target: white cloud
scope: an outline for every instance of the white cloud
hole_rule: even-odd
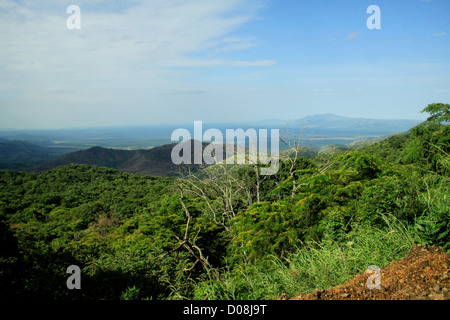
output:
[[[446,35],[446,32],[441,32],[439,33],[435,33],[434,36],[437,37],[442,37]]]
[[[243,0],[219,1],[193,0],[189,1],[172,1],[169,6],[168,1],[146,1],[123,12],[117,13],[88,12],[80,4],[82,15],[82,30],[67,30],[64,23],[67,18],[65,11],[58,12],[50,11],[41,14],[25,6],[15,5],[14,9],[0,15],[1,40],[4,49],[1,54],[1,67],[11,70],[17,69],[42,70],[67,70],[67,63],[76,62],[88,69],[94,65],[98,68],[115,66],[137,68],[148,67],[180,67],[202,64],[190,55],[206,50],[212,50],[220,43],[229,43],[225,46],[216,50],[242,50],[256,45],[254,40],[241,39],[230,42],[228,35],[252,18],[252,13],[233,14],[234,10],[243,4]],[[203,58],[205,64],[209,66],[209,61]],[[3,4],[12,5],[8,1]],[[217,59],[212,64],[217,64]]]
[[[359,37],[360,35],[361,34],[357,32],[354,32],[350,33],[348,36],[347,34],[346,40],[353,40]]]
[[[175,90],[187,92],[200,90],[182,79],[189,73],[184,68],[225,66],[232,67],[263,67],[273,65],[275,60],[248,60],[239,58],[239,52],[257,46],[259,41],[251,36],[236,35],[239,28],[254,18],[260,0],[225,0],[221,1],[199,0],[136,0],[119,2],[103,0],[92,1],[84,0],[76,1],[81,9],[81,30],[67,30],[66,21],[69,16],[66,12],[67,7],[58,0],[39,2],[26,0],[19,2],[0,0],[0,39],[2,46],[0,53],[0,83],[8,83],[9,104],[3,103],[1,108],[5,117],[0,118],[0,126],[10,126],[14,119],[6,116],[16,114],[16,121],[21,113],[29,115],[30,120],[20,119],[21,123],[28,121],[34,125],[33,117],[39,121],[48,121],[49,115],[64,117],[61,113],[65,104],[79,105],[78,109],[88,109],[99,115],[116,110],[116,117],[120,117],[120,113],[131,113],[133,108],[141,108],[145,105],[147,110],[168,104],[154,97],[160,93]],[[228,52],[224,58],[221,52]]]

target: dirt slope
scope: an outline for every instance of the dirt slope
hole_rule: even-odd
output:
[[[359,274],[347,282],[342,285],[329,288],[325,290],[316,290],[311,293],[305,294],[300,294],[289,299],[291,300],[418,300],[450,300],[450,256],[437,247],[427,247],[419,245],[414,245],[405,257],[395,261],[381,269],[381,282],[380,289],[369,289],[367,283],[368,278],[375,273],[372,271]],[[278,300],[286,300],[289,298],[283,295]]]

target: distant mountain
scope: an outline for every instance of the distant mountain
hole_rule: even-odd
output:
[[[37,164],[54,158],[58,156],[58,152],[49,148],[39,146],[29,142],[23,141],[0,139],[0,169],[13,170],[29,169]]]
[[[406,132],[421,122],[418,120],[397,120],[381,119],[359,118],[346,117],[329,113],[327,114],[320,114],[308,116],[303,118],[287,122],[289,127],[298,128],[304,128],[306,134],[317,134],[321,135],[344,134],[353,136],[357,135],[361,136],[366,135],[387,135],[395,133]]]
[[[89,149],[68,153],[54,160],[43,163],[35,167],[33,171],[43,171],[70,164],[83,164],[103,166],[103,167],[118,168],[123,163],[127,161],[134,156],[137,150],[133,151],[110,149],[97,146]]]
[[[193,170],[197,169],[200,165],[176,165],[172,162],[171,155],[172,150],[175,144],[168,144],[147,150],[121,150],[98,147],[94,147],[89,149],[66,154],[57,159],[43,163],[34,167],[32,171],[43,171],[52,169],[69,164],[82,164],[95,165],[117,169],[124,172],[137,173],[161,176],[173,176],[190,167]],[[193,159],[194,145],[193,141],[192,140],[184,143],[191,143],[191,159]],[[204,143],[203,148],[207,145]],[[197,141],[194,143],[201,143]]]
[[[0,130],[1,135],[9,140],[0,139],[0,169],[15,170],[39,171],[46,170],[72,163],[96,165],[113,168],[129,172],[159,175],[174,175],[182,168],[173,164],[171,160],[171,150],[175,144],[163,144],[170,142],[171,126],[150,128],[142,127],[95,129],[88,129],[43,131]],[[279,120],[267,120],[244,123],[214,124],[204,124],[203,130],[212,127],[219,129],[225,135],[226,129],[253,129],[276,128],[280,129],[280,135],[286,138],[285,133],[286,128],[290,135],[298,135],[303,130],[303,146],[313,148],[318,152],[321,148],[331,145],[347,145],[365,140],[406,132],[422,121],[416,120],[392,120],[357,118],[346,117],[328,113],[313,115],[299,119],[287,121]],[[178,126],[192,130],[192,123]],[[287,144],[280,143],[280,150],[289,148]],[[156,146],[148,150],[148,146]],[[98,144],[103,146],[91,147]],[[30,142],[19,141],[25,139]]]

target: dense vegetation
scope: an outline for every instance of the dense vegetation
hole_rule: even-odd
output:
[[[0,278],[1,298],[40,299],[220,299],[272,299],[283,293],[290,295],[341,283],[372,265],[383,266],[405,254],[414,243],[439,246],[450,252],[450,149],[449,104],[432,104],[424,109],[431,117],[407,133],[365,147],[322,153],[313,157],[303,157],[294,149],[290,156],[281,160],[279,172],[273,176],[259,176],[259,166],[248,165],[232,166],[215,165],[182,178],[167,178],[125,173],[112,169],[86,165],[70,165],[39,173],[0,171]],[[81,267],[81,290],[70,290],[66,288],[67,268],[70,264]]]

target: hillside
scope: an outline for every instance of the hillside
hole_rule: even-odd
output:
[[[33,168],[37,172],[51,169],[70,164],[84,164],[95,165],[113,168],[117,168],[124,162],[136,155],[136,151],[120,150],[111,149],[100,147],[93,147],[89,149],[73,152],[62,156],[57,159],[43,163]]]
[[[79,150],[83,150],[97,146],[109,148],[128,150],[147,149],[153,147],[161,146],[165,144],[170,144],[171,134],[176,128],[185,128],[192,131],[193,123],[184,123],[179,125],[95,128],[40,130],[0,130],[0,137],[12,141],[24,141],[41,147],[46,152],[56,153],[73,152]],[[254,121],[226,123],[203,123],[203,129],[214,128],[224,133],[226,129],[235,128],[243,128],[244,130],[249,128],[260,129],[278,128],[283,135],[287,129],[292,134],[298,134],[300,130],[304,129],[305,146],[311,144],[311,146],[319,148],[328,144],[347,144],[362,138],[374,138],[407,131],[420,122],[416,120],[405,120],[373,119],[346,117],[333,114],[317,114],[298,119],[269,119],[262,121]],[[282,143],[279,148],[284,148]]]
[[[63,300],[176,300],[253,300],[276,299],[284,293],[287,298],[306,295],[316,289],[314,297],[338,299],[407,298],[448,299],[447,255],[450,251],[450,181],[450,126],[446,124],[450,105],[433,104],[423,109],[432,116],[404,134],[352,150],[338,148],[307,157],[281,157],[278,173],[268,176],[260,176],[259,166],[213,166],[195,171],[190,176],[164,177],[123,172],[124,168],[137,171],[154,166],[161,170],[160,161],[170,157],[170,146],[144,151],[131,151],[95,148],[71,155],[67,160],[89,163],[83,164],[54,163],[55,169],[36,172],[0,171],[0,298]],[[382,268],[382,290],[370,292],[363,288],[364,273],[371,265]],[[68,290],[66,268],[72,265],[79,266],[82,277],[82,290]],[[92,158],[104,165],[114,166],[122,170],[92,164]]]
[[[45,162],[34,167],[33,171],[38,172],[53,169],[70,164],[81,164],[94,165],[116,169],[124,172],[146,174],[161,176],[172,176],[182,172],[182,166],[173,164],[171,157],[171,152],[174,144],[169,144],[146,150],[123,150],[99,147],[99,146],[88,149],[66,154],[55,160]],[[191,153],[194,154],[194,145],[191,140]],[[199,168],[197,164],[188,166],[192,169]]]
[[[341,285],[321,290],[316,290],[307,294],[299,294],[289,299],[292,300],[450,300],[450,255],[444,252],[439,247],[429,247],[418,245],[414,245],[406,256],[393,262],[381,269],[380,276],[380,288],[368,289],[367,282],[373,272],[365,272],[357,275],[350,280]],[[283,295],[278,299],[283,300],[288,299],[287,295]]]
[[[0,169],[15,170],[28,169],[39,163],[53,159],[60,155],[60,151],[40,146],[29,142],[16,140],[6,140],[0,138]]]

